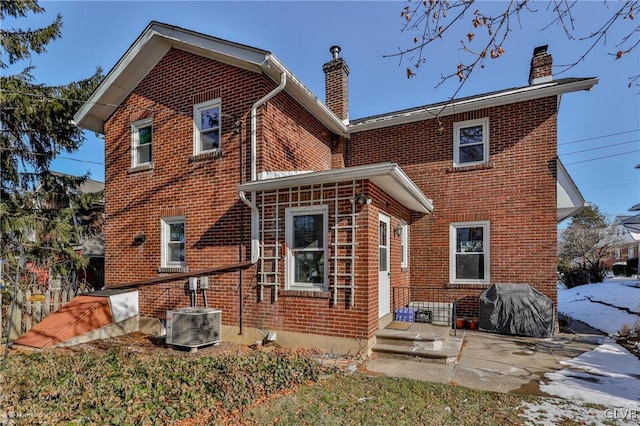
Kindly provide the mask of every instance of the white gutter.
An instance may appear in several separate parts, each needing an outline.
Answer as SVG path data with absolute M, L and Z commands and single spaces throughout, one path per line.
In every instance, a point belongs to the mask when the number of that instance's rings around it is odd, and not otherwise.
M 363 121 L 356 121 L 349 125 L 349 134 L 391 126 L 427 120 L 459 113 L 494 107 L 519 102 L 551 96 L 559 96 L 566 93 L 582 90 L 589 90 L 598 82 L 598 78 L 589 78 L 561 84 L 554 82 L 532 86 L 523 87 L 507 91 L 502 91 L 487 95 L 471 97 L 467 99 L 407 110 L 399 112 L 377 116 Z
M 428 199 L 417 186 L 396 163 L 377 163 L 338 169 L 332 169 L 315 172 L 304 173 L 246 183 L 239 186 L 240 191 L 264 191 L 299 186 L 305 186 L 353 180 L 369 179 L 399 202 L 415 211 L 426 213 L 431 213 L 434 207 L 432 200 Z
M 250 179 L 253 183 L 257 178 L 257 128 L 257 109 L 285 88 L 287 80 L 285 71 L 281 75 L 281 83 L 273 90 L 260 99 L 252 106 L 250 120 L 251 125 L 250 142 L 251 150 L 250 148 L 251 162 Z M 251 263 L 256 263 L 259 258 L 259 212 L 256 203 L 256 191 L 251 191 L 251 201 L 248 200 L 244 191 L 239 190 L 239 197 L 251 210 Z

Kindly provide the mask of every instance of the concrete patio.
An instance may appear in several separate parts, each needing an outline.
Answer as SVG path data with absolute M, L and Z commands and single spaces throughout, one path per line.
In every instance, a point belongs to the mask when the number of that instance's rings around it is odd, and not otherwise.
M 530 394 L 540 393 L 538 389 L 539 382 L 544 379 L 544 374 L 561 369 L 561 361 L 573 358 L 592 349 L 603 341 L 603 336 L 596 334 L 569 334 L 561 333 L 545 339 L 494 334 L 486 332 L 466 330 L 458 330 L 456 334 L 464 339 L 456 360 L 448 363 L 431 361 L 423 358 L 377 353 L 364 363 L 363 370 L 388 376 L 406 378 L 457 385 L 478 389 L 502 392 L 518 392 Z

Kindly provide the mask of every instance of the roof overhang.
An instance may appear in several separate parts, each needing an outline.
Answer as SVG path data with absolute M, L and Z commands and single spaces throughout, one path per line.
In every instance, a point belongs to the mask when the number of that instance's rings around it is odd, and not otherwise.
M 116 110 L 125 99 L 171 48 L 176 48 L 234 66 L 258 73 L 264 74 L 275 82 L 280 83 L 282 73 L 287 73 L 287 85 L 285 90 L 298 102 L 334 133 L 345 136 L 347 132 L 347 126 L 270 52 L 165 24 L 152 21 L 143 32 L 105 77 L 96 90 L 75 115 L 74 120 L 79 127 L 104 134 L 104 123 Z
M 433 209 L 433 202 L 425 196 L 423 192 L 417 186 L 396 163 L 377 163 L 369 165 L 304 173 L 269 179 L 255 181 L 239 185 L 238 190 L 246 192 L 265 191 L 295 187 L 333 183 L 356 180 L 369 180 L 379 187 L 404 206 L 412 210 L 423 213 L 431 213 Z
M 552 96 L 559 96 L 564 93 L 590 89 L 598 82 L 598 78 L 586 78 L 582 79 L 571 79 L 567 81 L 561 80 L 513 89 L 446 102 L 396 112 L 354 121 L 349 126 L 349 132 L 354 133 L 437 118 L 460 113 L 536 99 Z
M 558 223 L 578 213 L 585 205 L 585 200 L 564 166 L 561 161 L 557 158 L 557 219 Z

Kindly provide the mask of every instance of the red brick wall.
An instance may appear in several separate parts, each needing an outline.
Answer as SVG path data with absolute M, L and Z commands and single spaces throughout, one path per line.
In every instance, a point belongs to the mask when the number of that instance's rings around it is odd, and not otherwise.
M 260 74 L 237 68 L 172 48 L 140 83 L 105 124 L 106 235 L 105 278 L 107 287 L 159 277 L 161 236 L 160 223 L 162 217 L 178 214 L 186 216 L 186 263 L 190 271 L 236 263 L 247 258 L 250 239 L 250 211 L 239 199 L 236 186 L 240 182 L 241 140 L 244 157 L 245 181 L 249 179 L 249 157 L 250 111 L 253 104 L 277 85 Z M 258 132 L 259 145 L 267 149 L 259 151 L 258 170 L 316 170 L 329 168 L 331 163 L 331 135 L 305 110 L 294 103 L 286 93 L 280 93 L 265 107 L 259 109 Z M 218 158 L 203 156 L 193 158 L 193 104 L 221 97 L 222 127 L 222 156 Z M 189 305 L 189 294 L 186 290 L 187 279 L 140 288 L 141 314 L 163 318 L 167 309 Z M 211 279 L 208 295 L 210 304 L 224 308 L 223 321 L 228 323 L 238 318 L 240 271 L 216 276 Z M 153 168 L 149 170 L 131 170 L 131 122 L 148 117 L 153 117 Z M 243 272 L 244 298 L 255 299 L 255 267 Z M 233 120 L 230 115 L 237 115 L 244 125 L 241 135 L 232 133 Z M 136 246 L 132 239 L 141 232 L 146 234 L 146 242 Z M 245 225 L 241 239 L 241 223 Z M 262 131 L 266 125 L 272 130 Z
M 542 99 L 450 116 L 419 122 L 353 134 L 348 146 L 348 166 L 385 161 L 397 162 L 429 198 L 433 198 L 435 209 L 431 215 L 413 215 L 410 233 L 410 269 L 412 285 L 445 286 L 449 285 L 449 224 L 453 222 L 490 220 L 490 283 L 529 283 L 556 301 L 556 97 Z M 489 117 L 490 139 L 490 161 L 488 167 L 457 170 L 453 172 L 453 123 L 483 117 Z M 455 289 L 461 307 L 468 315 L 477 315 L 477 297 L 485 287 Z

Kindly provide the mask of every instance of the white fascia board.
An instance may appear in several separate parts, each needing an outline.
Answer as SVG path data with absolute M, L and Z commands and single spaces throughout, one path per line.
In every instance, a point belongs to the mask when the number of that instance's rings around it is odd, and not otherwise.
M 343 136 L 348 136 L 347 126 L 271 53 L 258 49 L 160 23 L 151 23 L 112 69 L 92 95 L 74 116 L 75 123 L 80 127 L 100 133 L 104 133 L 104 123 L 136 86 L 172 47 L 179 49 L 257 73 L 263 73 L 274 81 L 279 83 L 282 72 L 287 74 L 288 83 L 285 89 L 306 109 L 333 132 Z
M 558 96 L 564 93 L 582 90 L 590 90 L 598 81 L 597 77 L 570 83 L 560 84 L 556 82 L 520 88 L 459 101 L 453 100 L 449 103 L 413 110 L 397 115 L 392 114 L 384 115 L 370 121 L 365 121 L 361 123 L 351 125 L 347 128 L 351 134 L 364 131 L 427 120 L 470 111 L 515 103 L 552 96 Z
M 302 186 L 307 186 L 355 180 L 370 180 L 402 204 L 412 210 L 424 213 L 430 213 L 433 209 L 433 204 L 398 165 L 394 163 L 379 163 L 369 165 L 304 173 L 282 177 L 246 183 L 238 186 L 238 190 L 244 192 L 265 191 Z
M 276 82 L 280 81 L 280 73 L 287 73 L 287 85 L 284 89 L 307 110 L 334 133 L 343 136 L 348 136 L 348 131 L 347 124 L 340 119 L 303 83 L 281 62 L 271 53 L 268 62 L 274 67 L 265 67 L 264 71 L 270 78 Z
M 111 70 L 91 96 L 74 116 L 75 123 L 80 127 L 100 133 L 104 133 L 104 123 L 113 112 L 118 108 L 121 103 L 172 47 L 177 48 L 256 72 L 260 72 L 270 54 L 265 51 L 237 44 L 159 23 L 150 24 Z
M 558 223 L 569 217 L 574 215 L 580 211 L 585 205 L 585 201 L 579 190 L 562 163 L 559 158 L 557 161 L 557 221 Z

